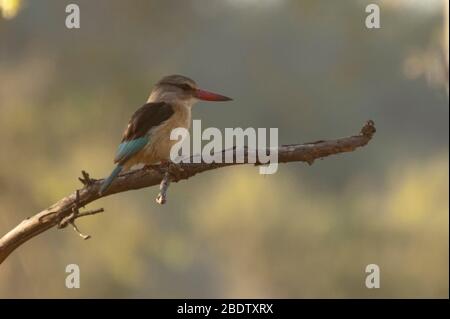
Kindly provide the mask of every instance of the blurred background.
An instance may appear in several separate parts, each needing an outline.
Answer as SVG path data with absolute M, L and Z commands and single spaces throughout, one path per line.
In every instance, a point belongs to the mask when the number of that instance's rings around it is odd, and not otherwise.
M 0 267 L 0 297 L 186 298 L 264 298 L 348 298 L 449 297 L 449 170 L 448 43 L 448 0 L 350 1 L 300 0 L 84 1 L 54 1 L 0 0 L 0 131 L 2 143 L 0 154 L 0 234 L 7 232 L 25 218 L 35 214 L 81 186 L 77 179 L 82 168 L 98 179 L 112 171 L 112 159 L 123 130 L 131 114 L 146 101 L 150 88 L 160 77 L 173 73 L 188 75 L 205 88 L 231 96 L 235 101 L 225 104 L 200 103 L 194 108 L 193 119 L 201 119 L 203 127 L 278 127 L 280 144 L 307 142 L 356 134 L 368 118 L 375 121 L 377 132 L 371 144 L 357 151 L 328 158 L 309 167 L 303 163 L 282 164 L 275 175 L 260 176 L 256 167 L 233 167 L 209 172 L 171 186 L 168 204 L 161 207 L 155 203 L 156 187 L 119 194 L 93 203 L 86 208 L 105 207 L 106 213 L 78 220 L 80 229 L 94 237 L 84 242 L 71 229 L 47 231 L 19 248 Z M 65 288 L 65 267 L 72 262 L 81 266 L 81 289 Z M 381 289 L 365 288 L 365 266 L 374 262 L 381 268 Z M 65 28 L 65 6 L 77 2 L 81 12 L 81 29 Z M 381 28 L 368 30 L 365 26 L 367 4 L 376 3 L 381 7 Z

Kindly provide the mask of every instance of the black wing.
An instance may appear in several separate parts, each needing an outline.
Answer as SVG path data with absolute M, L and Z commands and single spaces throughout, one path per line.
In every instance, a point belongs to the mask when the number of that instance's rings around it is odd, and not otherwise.
M 124 133 L 122 138 L 122 142 L 134 140 L 141 137 L 144 137 L 151 128 L 156 127 L 171 117 L 175 113 L 171 105 L 163 102 L 159 102 L 157 103 L 148 103 L 139 108 L 132 116 Z
M 121 142 L 118 148 L 114 161 L 116 163 L 124 163 L 135 154 L 139 152 L 149 141 L 149 137 L 146 133 L 154 127 L 156 127 L 171 117 L 174 112 L 172 106 L 166 103 L 147 103 L 136 111 L 131 118 L 125 131 Z

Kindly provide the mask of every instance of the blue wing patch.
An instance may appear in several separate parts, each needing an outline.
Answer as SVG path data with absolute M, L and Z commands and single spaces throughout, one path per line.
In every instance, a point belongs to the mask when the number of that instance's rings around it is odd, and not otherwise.
M 129 141 L 125 141 L 120 144 L 117 151 L 114 161 L 116 163 L 123 163 L 126 161 L 138 152 L 147 144 L 149 140 L 149 136 L 142 136 L 144 137 L 137 138 Z

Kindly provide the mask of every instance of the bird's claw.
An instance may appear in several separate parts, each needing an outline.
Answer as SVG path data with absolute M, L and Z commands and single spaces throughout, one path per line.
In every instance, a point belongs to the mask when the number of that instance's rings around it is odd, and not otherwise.
M 181 179 L 181 173 L 183 170 L 179 164 L 170 162 L 168 166 L 168 172 L 170 176 L 171 181 L 177 181 Z

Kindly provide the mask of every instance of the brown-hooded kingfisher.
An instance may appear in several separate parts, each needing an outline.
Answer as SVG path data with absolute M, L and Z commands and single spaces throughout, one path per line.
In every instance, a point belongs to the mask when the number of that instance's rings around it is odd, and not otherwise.
M 138 166 L 151 165 L 169 162 L 171 147 L 178 141 L 170 139 L 170 134 L 173 129 L 180 127 L 190 129 L 192 107 L 198 100 L 211 101 L 228 101 L 232 99 L 225 96 L 199 89 L 193 79 L 180 75 L 170 75 L 163 78 L 154 86 L 146 103 L 133 114 L 123 134 L 122 140 L 118 148 L 114 161 L 117 165 L 108 178 L 104 180 L 99 191 L 100 195 L 104 194 L 121 171 L 126 171 Z

